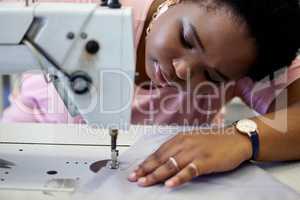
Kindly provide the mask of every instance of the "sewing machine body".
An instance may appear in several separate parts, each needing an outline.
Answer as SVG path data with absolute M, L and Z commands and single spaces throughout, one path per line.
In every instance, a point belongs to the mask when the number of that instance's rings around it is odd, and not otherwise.
M 135 69 L 135 54 L 133 38 L 132 12 L 130 8 L 111 9 L 107 7 L 102 7 L 96 4 L 45 3 L 37 3 L 27 7 L 22 4 L 4 4 L 0 6 L 0 73 L 5 74 L 28 72 L 38 69 L 47 75 L 47 81 L 52 81 L 71 115 L 75 116 L 80 114 L 87 123 L 104 128 L 114 128 L 127 129 L 130 123 L 131 107 L 133 92 Z
M 110 160 L 110 137 L 107 130 L 94 129 L 84 125 L 64 125 L 30 124 L 1 124 L 0 129 L 0 190 L 39 191 L 49 194 L 57 192 L 61 192 L 71 194 L 83 184 L 97 175 L 90 167 L 96 162 Z M 125 131 L 119 133 L 118 148 L 121 153 L 137 140 L 138 135 L 129 134 Z M 125 164 L 121 162 L 121 168 Z
M 117 140 L 118 130 L 128 130 L 131 119 L 131 104 L 133 96 L 135 69 L 135 54 L 133 38 L 132 9 L 121 7 L 112 9 L 107 6 L 101 6 L 96 4 L 44 3 L 37 3 L 30 6 L 22 4 L 0 4 L 0 73 L 4 74 L 21 73 L 33 73 L 37 70 L 44 73 L 45 81 L 50 82 L 54 85 L 69 112 L 73 116 L 81 116 L 87 124 L 98 129 L 110 130 L 105 138 L 108 142 L 104 144 L 96 142 L 97 146 L 110 148 L 111 156 L 111 168 L 115 169 L 119 167 L 118 159 Z M 66 137 L 62 131 L 63 138 L 59 141 L 59 146 L 50 142 L 43 143 L 43 133 L 36 138 L 34 137 L 24 143 L 20 142 L 24 134 L 28 134 L 28 130 L 11 141 L 0 140 L 3 144 L 0 148 L 0 163 L 4 169 L 1 180 L 9 188 L 15 187 L 20 188 L 25 186 L 31 188 L 46 187 L 46 183 L 51 186 L 57 180 L 74 186 L 81 177 L 89 177 L 90 172 L 87 165 L 96 160 L 109 159 L 107 155 L 101 150 L 82 154 L 78 151 L 83 147 L 75 145 L 77 150 L 68 150 L 70 146 L 69 141 L 74 135 Z M 59 168 L 61 172 L 50 170 L 50 168 Z M 55 180 L 49 179 L 49 175 L 53 177 L 57 174 Z M 54 139 L 56 133 L 49 133 Z M 46 167 L 51 171 L 45 174 Z M 47 102 L 55 106 L 55 102 Z M 87 140 L 82 136 L 82 141 Z M 86 148 L 92 144 L 86 144 Z M 21 148 L 24 144 L 26 149 Z

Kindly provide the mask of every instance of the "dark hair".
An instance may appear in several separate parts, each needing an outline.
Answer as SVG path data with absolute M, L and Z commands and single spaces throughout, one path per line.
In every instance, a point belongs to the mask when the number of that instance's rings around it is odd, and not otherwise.
M 274 72 L 281 68 L 289 66 L 294 58 L 296 57 L 297 52 L 300 47 L 300 11 L 299 0 L 188 0 L 186 1 L 210 2 L 215 3 L 216 7 L 222 6 L 226 6 L 229 11 L 233 11 L 233 16 L 237 16 L 240 21 L 247 23 L 251 36 L 255 39 L 258 53 L 256 63 L 251 68 L 247 75 L 256 80 L 260 80 L 268 75 L 272 78 Z
M 251 35 L 255 38 L 258 52 L 257 60 L 254 66 L 250 70 L 248 75 L 255 80 L 259 80 L 268 75 L 272 78 L 275 71 L 283 67 L 289 66 L 295 57 L 300 46 L 300 9 L 298 0 L 219 0 L 223 1 L 233 8 L 234 10 L 248 25 Z

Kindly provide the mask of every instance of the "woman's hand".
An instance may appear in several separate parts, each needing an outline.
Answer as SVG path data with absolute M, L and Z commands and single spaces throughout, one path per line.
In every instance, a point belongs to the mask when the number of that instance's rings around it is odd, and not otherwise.
M 179 134 L 165 143 L 154 153 L 147 158 L 129 177 L 129 181 L 136 182 L 141 186 L 150 186 L 158 183 L 165 182 L 166 187 L 176 187 L 185 183 L 198 176 L 218 172 L 223 172 L 232 170 L 238 167 L 243 162 L 251 158 L 252 152 L 251 142 L 247 137 L 237 132 L 234 127 L 229 127 L 229 128 L 217 130 L 196 131 L 192 132 Z

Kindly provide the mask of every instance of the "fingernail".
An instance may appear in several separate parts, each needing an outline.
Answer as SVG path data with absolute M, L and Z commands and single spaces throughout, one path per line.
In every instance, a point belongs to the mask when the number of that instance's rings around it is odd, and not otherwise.
M 146 178 L 144 177 L 138 179 L 138 184 L 143 186 L 144 185 L 146 184 Z
M 136 173 L 133 172 L 133 174 L 132 172 L 128 178 L 130 181 L 136 181 L 137 180 L 137 176 Z
M 165 182 L 165 186 L 171 188 L 175 186 L 175 181 L 173 180 L 169 180 Z

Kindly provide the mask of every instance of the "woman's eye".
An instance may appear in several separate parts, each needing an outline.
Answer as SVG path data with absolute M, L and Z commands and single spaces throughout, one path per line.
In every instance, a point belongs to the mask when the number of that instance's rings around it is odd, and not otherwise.
M 180 39 L 182 44 L 185 48 L 190 49 L 194 48 L 194 47 L 190 41 L 189 40 L 188 38 L 187 40 L 187 36 L 184 31 L 182 27 L 182 30 L 180 34 Z

